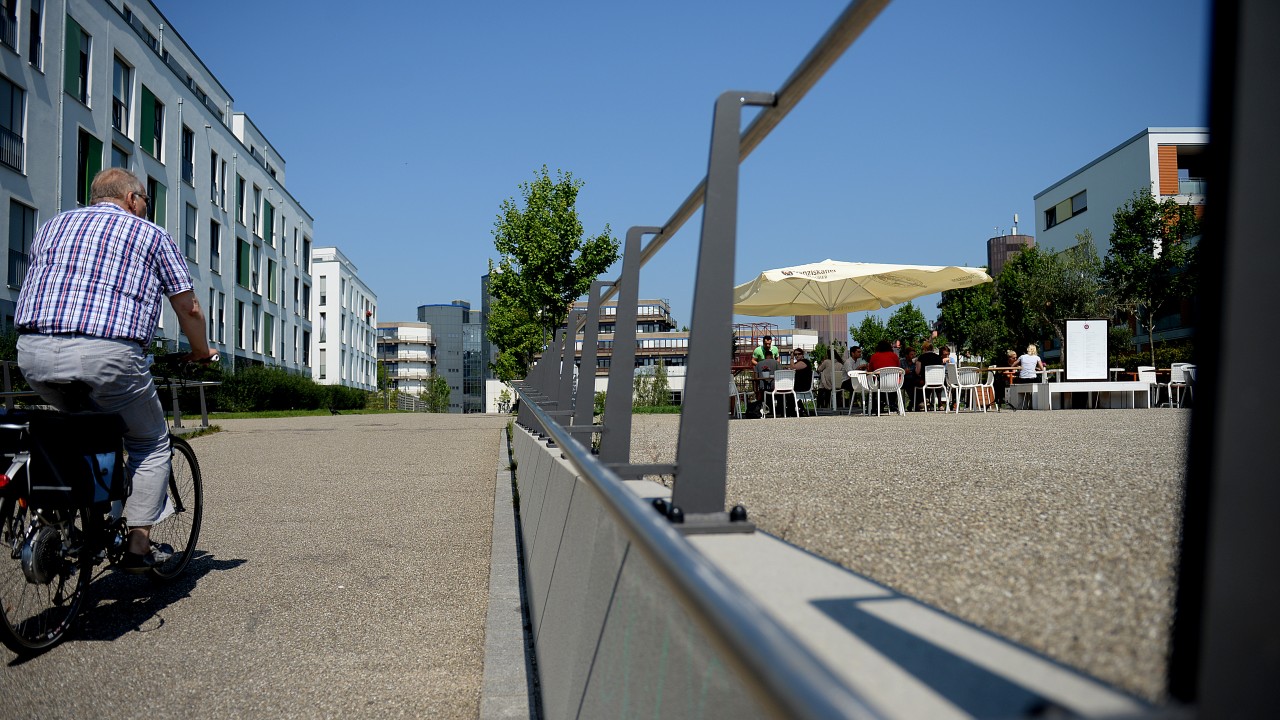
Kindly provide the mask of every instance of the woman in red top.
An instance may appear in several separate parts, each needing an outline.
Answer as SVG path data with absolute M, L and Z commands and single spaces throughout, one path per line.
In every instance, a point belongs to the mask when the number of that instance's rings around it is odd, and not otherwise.
M 876 350 L 871 356 L 867 370 L 871 372 L 887 367 L 899 367 L 900 359 L 892 350 L 890 343 L 886 340 L 882 340 L 876 346 Z

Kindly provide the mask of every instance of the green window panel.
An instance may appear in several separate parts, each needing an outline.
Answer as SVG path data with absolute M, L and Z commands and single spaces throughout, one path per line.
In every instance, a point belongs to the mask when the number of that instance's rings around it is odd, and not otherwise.
M 67 14 L 65 28 L 65 37 L 64 88 L 66 92 L 74 96 L 79 97 L 80 40 L 82 35 L 82 28 L 71 16 Z
M 149 197 L 148 210 L 149 220 L 162 227 L 166 227 L 167 217 L 167 187 L 152 178 L 148 178 L 147 191 Z
M 143 149 L 154 157 L 158 157 L 156 153 L 155 120 L 156 99 L 154 94 L 143 84 L 141 94 L 140 145 Z
M 270 356 L 274 356 L 273 349 L 273 316 L 269 314 L 264 314 L 263 336 L 264 350 L 266 355 Z
M 268 300 L 274 302 L 277 300 L 276 263 L 274 260 L 268 260 L 267 295 Z
M 251 252 L 251 248 L 249 244 L 243 240 L 238 239 L 237 268 L 237 282 L 241 287 L 250 288 Z
M 264 221 L 263 235 L 268 245 L 274 246 L 274 241 L 273 237 L 274 229 L 274 207 L 268 202 L 264 201 L 264 214 L 263 223 Z

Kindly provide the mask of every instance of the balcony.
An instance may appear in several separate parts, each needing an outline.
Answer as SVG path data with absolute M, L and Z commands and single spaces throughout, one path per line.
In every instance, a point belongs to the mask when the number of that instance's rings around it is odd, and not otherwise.
M 1179 195 L 1205 195 L 1205 180 L 1201 178 L 1187 178 L 1178 180 L 1178 191 Z
M 6 128 L 0 127 L 0 163 L 5 165 L 19 172 L 23 172 L 24 140 L 22 136 Z

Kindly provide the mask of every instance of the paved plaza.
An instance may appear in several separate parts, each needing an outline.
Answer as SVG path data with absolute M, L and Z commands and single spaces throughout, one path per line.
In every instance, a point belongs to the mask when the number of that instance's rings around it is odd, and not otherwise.
M 904 417 L 828 417 L 730 421 L 728 504 L 744 503 L 758 527 L 879 582 L 1153 701 L 1162 697 L 1173 602 L 1189 410 L 1154 409 L 1038 411 L 962 414 L 911 413 Z M 668 415 L 638 415 L 633 422 L 632 462 L 673 462 L 679 417 Z

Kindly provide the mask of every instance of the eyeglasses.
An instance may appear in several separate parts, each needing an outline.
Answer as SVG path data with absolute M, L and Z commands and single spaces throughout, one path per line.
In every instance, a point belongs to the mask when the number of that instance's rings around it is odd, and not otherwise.
M 149 205 L 149 198 L 146 194 L 134 192 L 133 195 L 138 198 L 141 198 L 143 202 Z

